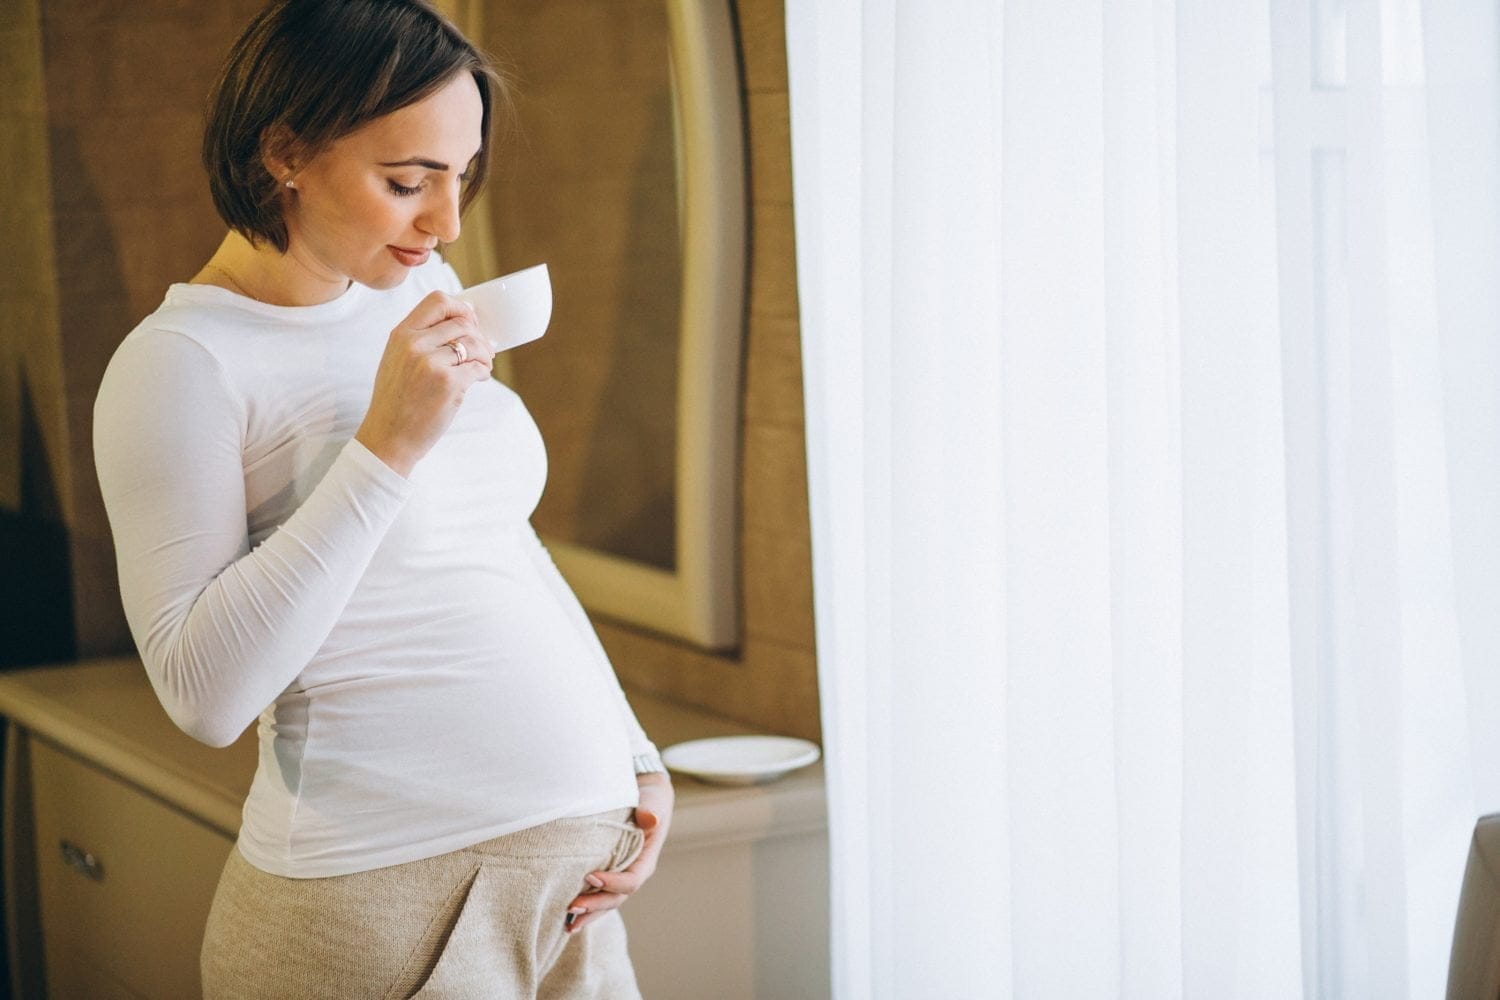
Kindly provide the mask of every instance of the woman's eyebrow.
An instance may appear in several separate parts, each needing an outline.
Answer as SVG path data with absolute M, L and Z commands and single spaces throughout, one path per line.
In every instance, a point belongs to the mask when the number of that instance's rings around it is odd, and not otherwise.
M 418 166 L 437 171 L 446 171 L 450 168 L 448 164 L 439 162 L 425 157 L 416 156 L 400 161 L 379 163 L 384 167 Z M 477 150 L 469 159 L 470 163 L 477 157 L 482 150 Z
M 382 167 L 419 166 L 438 171 L 446 171 L 450 168 L 448 164 L 421 157 L 412 157 L 402 161 L 380 163 Z

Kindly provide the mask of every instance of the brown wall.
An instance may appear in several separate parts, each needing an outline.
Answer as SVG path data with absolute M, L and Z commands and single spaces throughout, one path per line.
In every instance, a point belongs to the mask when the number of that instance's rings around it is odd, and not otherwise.
M 234 35 L 260 5 L 259 0 L 204 5 L 193 0 L 139 0 L 125 5 L 95 0 L 21 1 L 0 15 L 0 54 L 6 55 L 4 84 L 17 65 L 10 54 L 40 45 L 41 89 L 23 100 L 0 105 L 0 128 L 15 123 L 46 139 L 41 158 L 50 177 L 51 248 L 27 277 L 0 284 L 0 391 L 9 396 L 0 407 L 0 507 L 20 495 L 15 388 L 23 351 L 42 357 L 30 389 L 45 395 L 36 405 L 53 477 L 66 490 L 65 519 L 70 532 L 78 652 L 87 655 L 126 651 L 131 646 L 119 607 L 109 534 L 92 469 L 91 405 L 106 362 L 121 338 L 159 302 L 166 285 L 194 273 L 222 236 L 196 160 L 202 98 Z M 783 13 L 780 0 L 740 0 L 737 11 L 746 91 L 751 186 L 749 315 L 744 408 L 741 527 L 744 643 L 736 656 L 710 655 L 635 629 L 600 621 L 600 632 L 625 682 L 770 730 L 816 738 L 818 725 L 792 216 Z M 51 282 L 56 290 L 56 319 L 16 320 L 18 308 L 45 313 Z M 38 10 L 41 18 L 31 27 L 11 11 Z M 36 568 L 6 565 L 0 572 L 25 574 Z
M 0 228 L 14 249 L 0 267 L 0 667 L 72 656 L 75 648 L 66 524 L 72 509 L 71 484 L 66 477 L 68 448 L 63 375 L 59 353 L 46 334 L 55 330 L 57 313 L 50 220 L 50 179 L 37 0 L 14 0 L 0 6 L 0 137 Z
M 16 239 L 11 253 L 20 263 L 0 292 L 0 412 L 20 413 L 20 433 L 8 430 L 13 421 L 0 418 L 0 508 L 26 511 L 23 483 L 47 483 L 67 532 L 76 652 L 84 656 L 129 650 L 130 640 L 119 604 L 111 542 L 93 470 L 91 408 L 105 365 L 122 336 L 159 303 L 166 284 L 194 273 L 222 236 L 197 161 L 201 102 L 222 55 L 259 2 L 201 4 L 185 0 L 142 0 L 128 4 L 89 0 L 13 0 L 0 6 L 0 50 L 7 75 L 29 64 L 35 69 L 18 92 L 27 95 L 23 107 L 5 109 L 22 130 L 6 133 L 10 156 L 27 164 L 0 193 L 0 219 L 20 218 L 37 231 Z M 58 568 L 33 563 L 39 556 L 27 553 L 26 564 L 1 564 L 6 575 L 51 577 Z M 0 632 L 30 630 L 29 617 Z M 25 425 L 34 421 L 38 430 L 30 447 Z

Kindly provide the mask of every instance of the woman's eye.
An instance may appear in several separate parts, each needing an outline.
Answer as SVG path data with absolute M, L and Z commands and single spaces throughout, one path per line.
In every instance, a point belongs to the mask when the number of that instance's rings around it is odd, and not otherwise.
M 401 184 L 394 180 L 387 180 L 392 193 L 398 196 L 404 197 L 417 194 L 421 189 L 420 184 L 415 186 L 408 187 Z

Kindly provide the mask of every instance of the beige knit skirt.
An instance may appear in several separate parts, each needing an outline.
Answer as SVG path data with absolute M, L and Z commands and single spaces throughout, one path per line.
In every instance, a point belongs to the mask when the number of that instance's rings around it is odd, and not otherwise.
M 597 816 L 555 821 L 428 859 L 342 876 L 296 880 L 268 874 L 250 865 L 236 849 L 230 852 L 209 915 L 201 957 L 205 1000 L 256 1000 L 434 998 L 446 1000 L 521 1000 L 535 997 L 550 1000 L 640 1000 L 618 909 L 570 935 L 565 930 L 566 906 L 588 888 L 583 878 L 588 872 L 626 868 L 640 853 L 643 837 L 626 808 Z

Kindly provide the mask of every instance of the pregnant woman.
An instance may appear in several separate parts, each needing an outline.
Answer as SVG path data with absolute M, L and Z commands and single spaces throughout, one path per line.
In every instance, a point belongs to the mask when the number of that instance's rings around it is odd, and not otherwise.
M 547 474 L 543 440 L 520 398 L 490 375 L 492 349 L 437 249 L 459 236 L 460 214 L 483 182 L 503 86 L 482 54 L 422 0 L 281 0 L 258 14 L 234 47 L 211 99 L 202 153 L 214 202 L 230 231 L 209 261 L 123 340 L 105 375 L 95 410 L 97 470 L 115 539 L 126 616 L 156 693 L 175 723 L 202 742 L 224 747 L 255 723 L 260 763 L 210 913 L 201 959 L 205 997 L 638 997 L 618 906 L 653 873 L 672 815 L 673 794 L 655 749 L 637 723 L 590 623 L 529 523 Z

